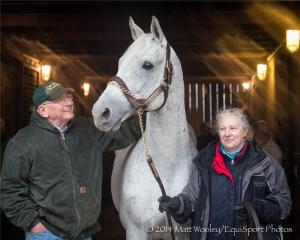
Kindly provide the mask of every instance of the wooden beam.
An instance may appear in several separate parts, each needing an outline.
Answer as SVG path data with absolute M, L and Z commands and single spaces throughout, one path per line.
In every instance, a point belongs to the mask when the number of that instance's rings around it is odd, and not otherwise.
M 250 51 L 252 52 L 245 52 L 225 54 L 204 54 L 198 53 L 200 54 L 190 53 L 185 53 L 178 57 L 182 60 L 180 61 L 191 62 L 200 62 L 212 60 L 218 60 L 228 57 L 226 58 L 241 59 L 263 59 L 267 57 L 268 56 L 268 52 L 259 51 L 255 52 Z M 123 53 L 116 54 L 112 54 L 108 53 L 104 54 L 90 53 L 92 54 L 84 53 L 71 53 L 61 54 L 41 53 L 40 56 L 46 59 L 54 60 L 58 60 L 62 58 L 65 58 L 71 60 L 79 60 L 77 59 L 85 60 L 110 61 L 113 59 L 118 59 L 122 54 Z
M 121 12 L 117 9 L 111 9 L 99 6 L 97 11 L 87 12 L 79 11 L 81 6 L 78 6 L 78 11 L 71 13 L 66 12 L 60 13 L 56 12 L 42 13 L 37 12 L 31 13 L 5 13 L 5 10 L 2 14 L 2 21 L 1 26 L 9 27 L 16 26 L 22 27 L 53 26 L 86 26 L 90 25 L 97 26 L 106 26 L 110 27 L 118 25 L 119 26 L 123 26 L 128 25 L 128 20 L 129 14 L 125 11 Z M 193 24 L 197 25 L 202 24 L 225 25 L 238 23 L 241 24 L 250 24 L 254 22 L 248 15 L 246 10 L 230 11 L 205 11 L 189 9 L 189 12 L 180 12 L 170 6 L 170 8 L 158 10 L 158 17 L 162 25 L 169 28 L 173 26 L 175 28 L 187 24 Z M 146 10 L 136 11 L 134 12 L 138 19 L 143 19 L 142 23 L 136 22 L 140 25 L 145 26 L 149 25 L 152 13 Z M 256 22 L 257 24 L 261 23 L 266 24 L 277 25 L 277 26 L 282 24 L 281 19 L 273 18 L 260 18 Z M 175 14 L 176 19 L 187 19 L 176 25 L 170 18 L 170 16 Z M 270 14 L 266 11 L 258 11 L 254 13 L 259 16 L 264 16 Z M 117 12 L 119 14 L 113 14 Z

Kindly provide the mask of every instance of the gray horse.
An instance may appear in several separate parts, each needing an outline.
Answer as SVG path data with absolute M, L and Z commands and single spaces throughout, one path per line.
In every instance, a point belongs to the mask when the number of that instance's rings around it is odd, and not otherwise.
M 163 105 L 165 97 L 163 91 L 146 106 L 147 115 L 145 135 L 148 145 L 149 152 L 152 157 L 166 190 L 167 194 L 172 196 L 180 193 L 187 182 L 191 172 L 192 160 L 196 154 L 196 148 L 190 136 L 185 112 L 183 76 L 180 61 L 171 47 L 170 60 L 173 66 L 173 75 L 166 103 Z M 126 160 L 122 162 L 122 152 L 118 154 L 115 162 L 112 180 L 112 190 L 115 205 L 119 212 L 122 224 L 126 230 L 126 238 L 131 240 L 152 239 L 170 239 L 168 228 L 158 226 L 167 226 L 165 214 L 158 212 L 158 199 L 161 195 L 159 187 L 145 159 L 143 144 L 141 139 L 133 148 Z M 130 16 L 129 23 L 132 36 L 134 41 L 119 60 L 117 76 L 121 78 L 130 90 L 137 98 L 146 99 L 161 85 L 164 74 L 167 41 L 156 18 L 152 16 L 151 33 L 146 33 L 134 23 Z M 103 131 L 112 131 L 118 129 L 123 121 L 135 113 L 131 103 L 127 99 L 122 91 L 114 85 L 109 84 L 103 93 L 94 105 L 92 112 L 96 126 Z M 176 238 L 184 238 L 181 233 Z M 110 114 L 107 116 L 108 110 Z

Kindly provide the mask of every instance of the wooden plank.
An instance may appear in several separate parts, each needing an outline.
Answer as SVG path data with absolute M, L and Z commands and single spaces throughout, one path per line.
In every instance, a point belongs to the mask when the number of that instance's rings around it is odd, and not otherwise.
M 184 86 L 185 87 L 184 90 L 185 94 L 184 96 L 185 106 L 187 121 L 190 122 L 190 114 L 191 116 L 189 109 L 189 87 L 188 83 L 185 83 Z
M 205 86 L 205 99 L 204 97 L 205 101 L 205 122 L 208 123 L 209 121 L 209 114 L 210 116 L 209 108 L 210 110 L 209 101 L 209 84 L 207 83 L 203 86 Z
M 239 84 L 235 83 L 232 83 L 232 106 L 234 107 L 238 107 L 238 102 L 237 89 L 237 85 Z
M 212 122 L 215 119 L 217 106 L 217 99 L 216 95 L 217 93 L 216 88 L 217 84 L 215 83 L 211 83 L 212 95 L 212 114 L 211 112 L 212 116 Z
M 229 84 L 225 84 L 225 106 L 226 108 L 230 108 L 230 97 Z
M 203 112 L 202 105 L 202 83 L 198 83 L 197 88 L 198 86 L 198 106 L 197 119 L 198 123 L 197 130 L 195 130 L 198 136 L 200 133 L 200 127 L 202 123 L 203 119 L 203 114 L 202 110 Z
M 218 110 L 224 109 L 223 108 L 223 82 L 221 82 L 218 84 L 219 98 L 219 105 Z
M 194 83 L 190 83 L 191 92 L 189 93 L 191 93 L 190 100 L 191 102 L 190 123 L 192 125 L 193 129 L 197 129 L 197 120 L 196 103 L 196 94 L 195 85 Z
M 194 129 L 196 133 L 197 137 L 199 135 L 200 125 L 200 124 L 202 121 L 201 116 L 202 118 L 202 115 L 200 109 L 200 105 L 201 101 L 199 100 L 201 96 L 200 93 L 199 83 L 195 83 L 194 85 L 195 93 L 195 98 L 194 100 L 195 104 L 194 121 L 195 122 Z

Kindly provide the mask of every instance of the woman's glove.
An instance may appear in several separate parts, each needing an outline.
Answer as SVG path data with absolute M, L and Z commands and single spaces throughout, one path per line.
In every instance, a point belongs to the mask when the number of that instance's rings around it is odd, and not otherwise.
M 159 203 L 159 211 L 162 212 L 166 211 L 167 210 L 171 212 L 171 213 L 175 213 L 179 210 L 181 205 L 181 201 L 180 201 L 179 197 L 173 197 L 173 198 L 167 195 L 164 197 L 162 196 L 158 199 Z
M 243 205 L 236 205 L 234 208 L 237 218 L 240 222 L 244 222 L 249 220 L 249 216 L 246 206 L 242 204 Z M 253 199 L 251 203 L 259 219 L 260 217 L 260 220 L 263 216 L 263 201 L 259 199 Z
M 247 213 L 247 208 L 243 205 L 236 205 L 234 208 L 237 218 L 239 222 L 247 222 L 249 218 L 248 211 Z

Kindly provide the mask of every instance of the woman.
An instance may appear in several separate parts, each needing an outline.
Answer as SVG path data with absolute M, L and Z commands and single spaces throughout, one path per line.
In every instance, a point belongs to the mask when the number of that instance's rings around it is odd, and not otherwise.
M 168 197 L 159 199 L 159 208 L 161 212 L 168 210 L 177 222 L 184 223 L 191 219 L 192 225 L 191 239 L 205 239 L 209 240 L 216 239 L 241 239 L 241 231 L 260 231 L 260 234 L 254 234 L 255 239 L 263 233 L 263 239 L 278 239 L 275 226 L 284 218 L 288 217 L 291 207 L 291 198 L 284 171 L 280 165 L 258 147 L 249 141 L 251 130 L 246 116 L 239 108 L 230 108 L 217 113 L 216 126 L 219 136 L 219 140 L 211 142 L 201 151 L 193 161 L 195 166 L 188 183 L 180 194 L 172 198 Z M 251 210 L 248 214 L 248 209 L 254 209 L 263 228 L 259 230 L 249 224 L 252 217 Z

